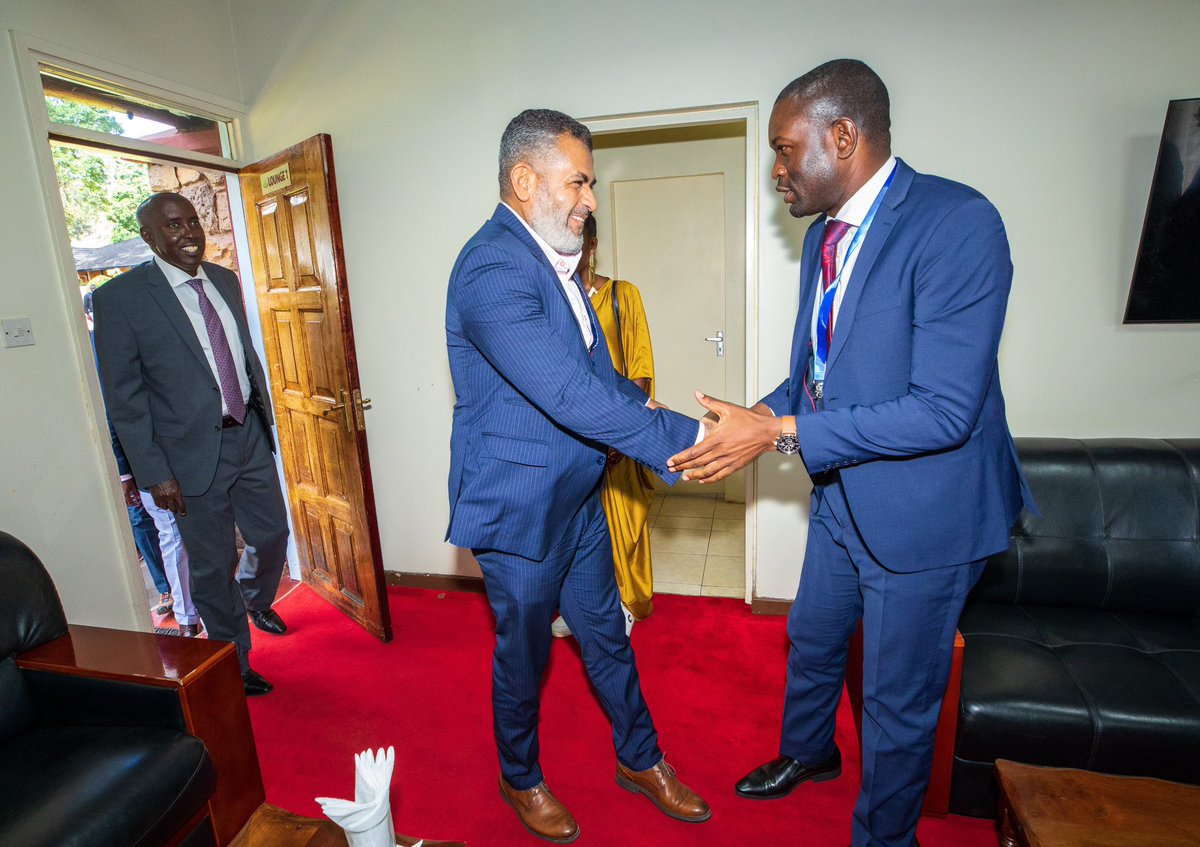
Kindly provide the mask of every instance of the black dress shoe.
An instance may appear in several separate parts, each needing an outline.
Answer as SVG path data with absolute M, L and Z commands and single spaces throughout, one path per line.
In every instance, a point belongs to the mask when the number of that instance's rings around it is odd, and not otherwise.
M 804 781 L 828 781 L 841 775 L 841 753 L 835 748 L 834 753 L 824 761 L 811 765 L 805 765 L 786 756 L 781 756 L 757 768 L 737 783 L 735 791 L 738 795 L 751 799 L 779 799 L 789 794 Z
M 243 682 L 246 696 L 261 696 L 269 693 L 273 690 L 273 686 L 259 674 L 252 669 L 247 668 L 241 675 Z
M 280 635 L 284 634 L 287 630 L 287 626 L 276 612 L 270 608 L 265 610 L 249 610 L 248 614 L 251 621 L 258 629 L 271 634 Z

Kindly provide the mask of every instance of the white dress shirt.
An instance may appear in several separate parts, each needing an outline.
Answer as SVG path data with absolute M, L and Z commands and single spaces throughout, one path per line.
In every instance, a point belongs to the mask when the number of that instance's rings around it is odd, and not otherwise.
M 537 232 L 507 203 L 502 203 L 523 225 L 541 249 L 555 269 L 575 316 L 585 343 L 590 351 L 595 341 L 587 305 L 580 287 L 573 278 L 581 256 L 581 252 L 565 255 L 560 253 L 543 240 Z
M 502 201 L 503 205 L 519 220 L 542 250 L 554 268 L 565 291 L 580 328 L 581 333 L 589 349 L 593 346 L 594 339 L 588 305 L 583 296 L 582 287 L 574 281 L 573 277 L 582 254 L 562 255 L 542 239 L 512 207 Z M 705 433 L 704 425 L 700 422 L 695 444 L 700 443 Z M 646 405 L 650 402 L 648 397 Z
M 853 269 L 868 234 L 864 234 L 853 254 L 847 257 L 847 252 L 856 233 L 879 194 L 896 164 L 895 157 L 889 157 L 880 169 L 843 205 L 834 218 L 851 225 L 836 246 L 834 272 L 840 276 L 834 298 L 831 320 L 836 333 L 837 319 L 843 299 L 851 281 Z M 811 331 L 810 338 L 816 339 L 819 307 L 822 297 L 821 286 L 817 284 L 812 312 Z M 820 274 L 819 263 L 816 274 Z
M 188 282 L 192 279 L 203 280 L 203 288 L 222 323 L 230 348 L 243 400 L 248 406 L 250 397 L 249 377 L 246 371 L 244 350 L 235 318 L 223 296 L 208 278 L 203 267 L 199 267 L 195 276 L 190 276 L 187 272 L 168 263 L 156 255 L 154 260 L 164 275 L 187 315 L 204 353 L 215 383 L 220 387 L 220 380 L 212 350 L 206 325 L 200 307 L 198 294 Z M 222 415 L 228 415 L 229 411 L 222 391 Z

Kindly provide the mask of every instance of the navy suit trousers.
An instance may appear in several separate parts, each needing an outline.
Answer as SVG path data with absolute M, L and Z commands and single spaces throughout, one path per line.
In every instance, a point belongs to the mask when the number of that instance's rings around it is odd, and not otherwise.
M 788 617 L 789 651 L 786 696 L 780 753 L 803 763 L 817 763 L 834 753 L 835 716 L 843 685 L 848 640 L 861 617 L 864 631 L 862 782 L 852 824 L 852 847 L 909 847 L 912 843 L 930 773 L 934 735 L 951 664 L 954 634 L 966 596 L 984 570 L 981 561 L 905 573 L 891 571 L 870 553 L 856 528 L 839 479 L 833 473 L 832 480 L 814 489 L 806 554 L 797 595 Z
M 560 610 L 579 644 L 587 673 L 612 724 L 617 760 L 635 771 L 650 769 L 664 757 L 642 692 L 615 582 L 610 535 L 597 490 L 589 496 L 562 536 L 542 562 L 492 550 L 472 550 L 481 568 L 496 623 L 496 643 L 493 666 L 493 717 L 502 777 L 515 789 L 526 790 L 542 782 L 538 742 L 539 688 L 548 660 L 552 637 L 550 629 L 556 610 Z

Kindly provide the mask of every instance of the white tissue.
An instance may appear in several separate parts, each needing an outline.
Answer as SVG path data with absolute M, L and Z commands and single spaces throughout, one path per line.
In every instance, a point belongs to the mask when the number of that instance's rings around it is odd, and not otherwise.
M 390 807 L 390 784 L 394 766 L 394 746 L 385 751 L 381 748 L 374 754 L 369 750 L 355 755 L 355 794 L 354 801 L 317 797 L 317 801 L 325 815 L 345 830 L 349 847 L 396 847 Z M 420 842 L 413 847 L 422 847 Z

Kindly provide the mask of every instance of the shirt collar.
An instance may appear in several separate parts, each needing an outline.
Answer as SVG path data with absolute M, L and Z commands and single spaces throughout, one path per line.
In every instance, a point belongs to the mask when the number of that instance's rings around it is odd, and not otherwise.
M 855 227 L 860 226 L 896 164 L 896 159 L 892 155 L 877 171 L 843 206 L 834 217 Z
M 197 272 L 194 276 L 179 268 L 167 262 L 157 255 L 153 255 L 153 259 L 166 278 L 169 284 L 174 288 L 187 284 L 192 279 L 199 279 L 211 282 L 207 276 L 202 266 L 198 267 Z
M 515 209 L 505 202 L 501 202 L 525 228 L 545 255 L 561 280 L 566 280 L 574 275 L 583 251 L 572 254 L 561 254 L 547 243 L 524 219 Z

